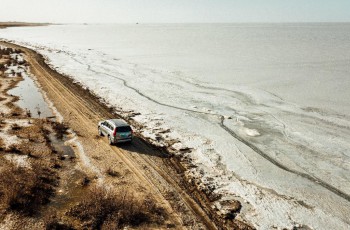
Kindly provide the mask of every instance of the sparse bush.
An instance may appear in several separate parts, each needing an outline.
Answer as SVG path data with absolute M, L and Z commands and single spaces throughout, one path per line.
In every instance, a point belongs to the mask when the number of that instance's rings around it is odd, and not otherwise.
M 121 176 L 119 172 L 114 170 L 115 169 L 109 168 L 106 170 L 106 174 L 113 177 L 120 177 Z
M 20 153 L 22 153 L 20 149 L 17 145 L 13 144 L 9 146 L 8 146 L 5 151 L 8 153 L 22 154 Z
M 53 219 L 52 222 L 47 223 L 45 224 L 45 228 L 48 230 L 73 230 L 76 229 L 71 226 L 71 225 L 60 222 L 56 219 Z
M 45 228 L 45 229 L 50 230 L 74 230 L 74 228 L 69 224 L 64 223 L 56 216 L 58 215 L 51 212 L 47 212 L 43 217 L 43 220 Z
M 85 176 L 81 179 L 80 183 L 82 186 L 86 186 L 90 184 L 91 180 L 89 177 Z
M 9 164 L 2 170 L 0 180 L 0 206 L 2 210 L 15 211 L 27 215 L 33 215 L 37 213 L 41 205 L 48 203 L 50 197 L 54 192 L 54 188 L 57 184 L 58 179 L 54 171 L 47 167 L 46 163 L 39 160 L 32 162 L 32 168 L 21 167 L 13 164 Z
M 31 111 L 29 109 L 25 109 L 26 116 L 29 118 L 33 117 L 32 116 Z
M 94 229 L 120 229 L 126 226 L 140 226 L 140 225 L 152 222 L 163 222 L 164 218 L 165 218 L 163 209 L 157 207 L 153 201 L 149 199 L 144 199 L 139 197 L 135 197 L 132 193 L 126 192 L 116 193 L 100 187 L 93 187 L 87 194 L 77 205 L 70 209 L 68 215 L 76 218 L 82 222 L 85 228 Z
M 56 135 L 57 138 L 62 139 L 64 135 L 68 134 L 67 129 L 68 131 L 68 127 L 65 123 L 53 122 L 52 126 L 55 131 Z
M 20 116 L 21 114 L 19 112 L 15 111 L 11 113 L 11 116 L 16 117 Z
M 5 62 L 5 66 L 8 66 L 6 67 L 11 66 L 12 63 L 11 60 L 6 60 Z
M 4 64 L 0 64 L 0 71 L 3 72 L 7 69 L 6 68 Z
M 15 131 L 18 130 L 22 129 L 21 128 L 18 124 L 15 123 L 11 125 L 11 129 Z
M 26 63 L 26 61 L 24 60 L 18 61 L 18 64 L 21 65 L 25 65 Z

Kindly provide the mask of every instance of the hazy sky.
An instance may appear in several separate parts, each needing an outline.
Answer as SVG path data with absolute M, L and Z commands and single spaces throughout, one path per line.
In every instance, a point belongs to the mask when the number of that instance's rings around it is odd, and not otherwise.
M 129 22 L 133 23 L 162 22 L 246 22 L 350 22 L 350 0 L 0 0 L 0 21 L 60 22 L 65 23 L 69 22 L 76 23 L 101 23 L 105 22 L 122 23 Z

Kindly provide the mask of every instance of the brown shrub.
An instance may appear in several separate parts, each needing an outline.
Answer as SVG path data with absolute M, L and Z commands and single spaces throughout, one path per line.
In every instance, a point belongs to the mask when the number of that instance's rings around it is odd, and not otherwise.
M 19 130 L 22 128 L 17 124 L 15 123 L 11 125 L 11 129 L 15 131 Z
M 0 64 L 0 71 L 3 72 L 7 69 L 6 68 L 4 64 Z
M 43 221 L 45 229 L 50 230 L 74 230 L 73 226 L 69 224 L 62 222 L 58 216 L 57 217 L 57 213 L 55 213 L 48 211 L 50 212 L 46 212 L 42 219 L 43 219 Z
M 106 170 L 106 174 L 112 177 L 120 177 L 121 175 L 119 172 L 111 168 L 109 168 Z
M 88 176 L 84 176 L 80 181 L 79 184 L 84 187 L 89 185 L 91 181 L 91 180 Z
M 52 126 L 56 134 L 56 137 L 60 139 L 62 139 L 64 135 L 68 134 L 67 129 L 68 131 L 68 127 L 65 123 L 53 122 Z
M 105 189 L 100 187 L 93 187 L 79 203 L 68 211 L 68 215 L 76 218 L 81 221 L 85 228 L 92 229 L 120 229 L 126 226 L 139 226 L 143 224 L 154 222 L 160 223 L 164 221 L 165 215 L 163 209 L 157 207 L 152 199 L 136 198 L 132 193 L 126 191 L 117 193 Z
M 32 168 L 21 167 L 13 164 L 9 164 L 2 170 L 0 180 L 0 205 L 1 209 L 9 211 L 15 211 L 25 215 L 35 215 L 39 210 L 40 206 L 49 202 L 49 198 L 54 192 L 54 188 L 57 184 L 58 179 L 54 171 L 47 167 L 46 163 L 38 160 L 33 162 L 32 163 Z
M 11 153 L 20 154 L 22 153 L 19 147 L 15 144 L 12 144 L 5 149 L 5 150 L 7 153 Z

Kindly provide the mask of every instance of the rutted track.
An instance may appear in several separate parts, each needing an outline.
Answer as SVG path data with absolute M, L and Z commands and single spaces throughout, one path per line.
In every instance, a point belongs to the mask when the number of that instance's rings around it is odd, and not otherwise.
M 163 152 L 145 143 L 141 139 L 136 139 L 130 150 L 116 147 L 110 147 L 105 139 L 96 139 L 96 122 L 102 118 L 115 117 L 113 111 L 100 103 L 98 99 L 68 78 L 59 74 L 47 66 L 43 57 L 30 49 L 17 46 L 16 47 L 25 51 L 32 73 L 37 77 L 38 81 L 67 122 L 76 131 L 85 149 L 90 146 L 94 151 L 104 154 L 107 157 L 117 157 L 136 177 L 136 182 L 149 190 L 157 198 L 159 202 L 165 205 L 170 216 L 176 224 L 176 229 L 191 228 L 200 228 L 215 229 L 221 225 L 216 226 L 199 204 L 195 202 L 184 186 L 177 183 L 181 182 L 181 175 L 173 174 L 171 169 L 167 170 L 156 164 L 171 160 L 168 158 L 158 158 Z M 168 191 L 173 192 L 176 196 L 176 200 L 172 197 L 166 197 Z M 188 225 L 183 220 L 192 220 L 192 225 Z M 15 45 L 5 44 L 10 47 Z M 182 207 L 180 210 L 177 206 Z

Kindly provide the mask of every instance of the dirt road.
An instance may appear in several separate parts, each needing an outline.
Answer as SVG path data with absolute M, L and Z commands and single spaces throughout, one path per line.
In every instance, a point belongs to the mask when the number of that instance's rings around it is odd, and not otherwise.
M 103 183 L 113 188 L 128 190 L 146 194 L 151 194 L 167 212 L 169 216 L 169 220 L 166 226 L 181 229 L 229 229 L 233 228 L 242 229 L 250 229 L 247 225 L 237 220 L 225 221 L 216 216 L 210 206 L 210 202 L 206 196 L 187 183 L 183 175 L 184 171 L 176 159 L 165 152 L 148 144 L 137 136 L 130 145 L 109 146 L 107 139 L 97 135 L 97 122 L 104 119 L 117 117 L 112 110 L 101 103 L 99 99 L 67 77 L 60 74 L 50 68 L 45 62 L 43 57 L 32 50 L 8 43 L 2 43 L 8 47 L 20 49 L 24 52 L 32 73 L 47 97 L 62 116 L 65 122 L 76 134 L 80 144 L 72 144 L 73 148 L 79 153 L 78 162 L 79 166 L 89 172 L 91 176 L 98 183 Z M 107 171 L 114 171 L 118 177 L 109 177 Z
M 74 84 L 68 79 L 58 74 L 47 66 L 41 56 L 34 52 L 28 49 L 20 48 L 25 52 L 31 71 L 36 77 L 39 84 L 57 109 L 63 117 L 64 121 L 77 133 L 78 139 L 82 146 L 72 146 L 80 150 L 79 165 L 88 171 L 98 180 L 102 180 L 111 186 L 122 187 L 128 190 L 134 190 L 150 194 L 163 206 L 170 216 L 171 223 L 179 228 L 204 228 L 215 229 L 215 226 L 204 212 L 193 200 L 189 195 L 185 193 L 178 183 L 182 183 L 177 178 L 176 172 L 165 166 L 163 162 L 169 160 L 166 155 L 158 150 L 153 148 L 137 138 L 133 141 L 132 145 L 114 146 L 110 146 L 105 138 L 101 138 L 97 136 L 97 122 L 103 119 L 115 117 L 115 115 L 107 108 L 99 103 L 92 95 L 85 91 L 79 86 Z M 107 170 L 112 170 L 122 176 L 119 178 L 110 178 L 105 176 Z M 6 43 L 7 48 L 13 46 Z

